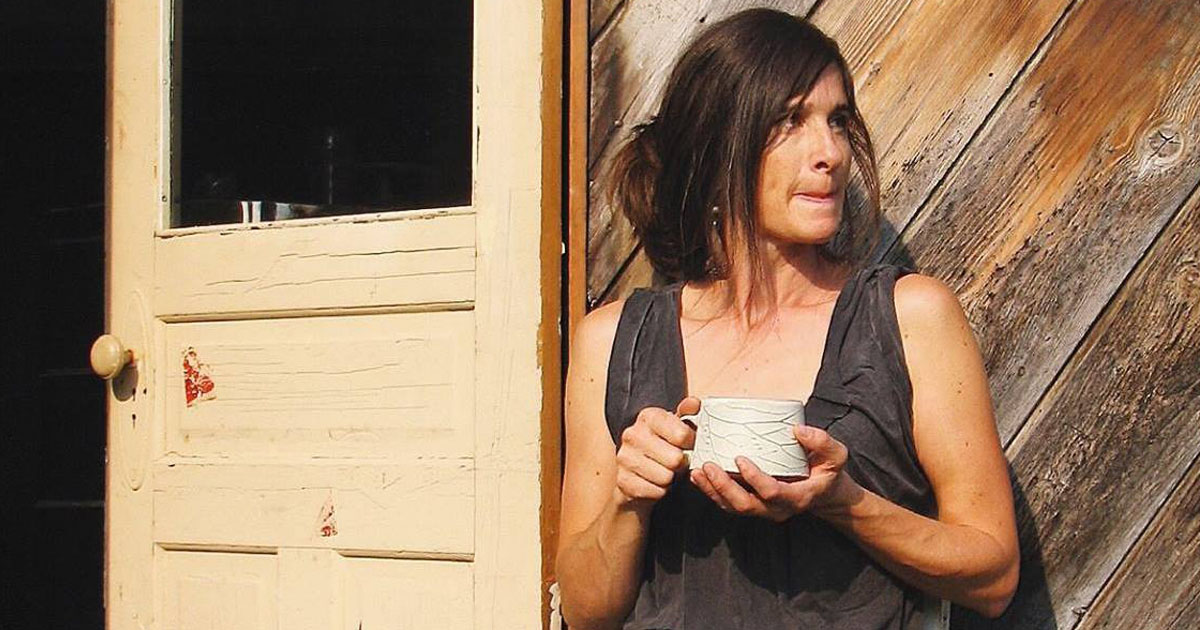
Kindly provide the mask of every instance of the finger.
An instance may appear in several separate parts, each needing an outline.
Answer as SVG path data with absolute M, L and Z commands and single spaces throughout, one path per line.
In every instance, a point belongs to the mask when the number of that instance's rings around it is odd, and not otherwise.
M 647 455 L 644 449 L 635 445 L 630 448 L 621 448 L 617 454 L 617 462 L 619 470 L 626 470 L 654 484 L 665 488 L 671 484 L 675 474 L 674 470 L 667 468 Z
M 630 471 L 617 471 L 617 487 L 624 495 L 632 499 L 644 499 L 656 501 L 666 495 L 666 489 L 652 483 Z
M 634 461 L 628 469 L 652 484 L 665 488 L 669 487 L 674 480 L 676 473 L 675 469 L 667 468 L 644 453 Z
M 736 457 L 735 462 L 744 480 L 759 498 L 768 503 L 776 501 L 781 498 L 783 485 L 773 477 L 761 471 L 752 461 L 745 457 Z
M 643 445 L 643 451 L 646 457 L 672 472 L 678 472 L 688 468 L 688 460 L 683 450 L 656 436 Z
M 691 482 L 715 503 L 724 510 L 729 511 L 733 511 L 732 507 L 715 489 L 705 474 L 701 469 L 696 469 L 691 471 L 690 478 Z
M 817 465 L 830 462 L 839 468 L 847 459 L 847 450 L 843 444 L 830 436 L 827 432 L 814 427 L 803 425 L 797 425 L 792 429 L 799 444 L 805 449 L 812 465 Z
M 647 414 L 645 422 L 651 431 L 675 447 L 682 449 L 689 449 L 694 445 L 695 429 L 687 425 L 677 416 L 673 414 L 664 412 L 660 413 Z
M 736 512 L 748 514 L 765 512 L 765 506 L 761 500 L 751 494 L 730 477 L 728 473 L 711 463 L 706 463 L 702 469 L 715 490 L 731 507 Z
M 665 487 L 670 485 L 674 477 L 674 470 L 667 468 L 647 454 L 647 449 L 652 448 L 656 443 L 668 449 L 672 448 L 656 436 L 651 435 L 644 429 L 640 431 L 634 430 L 627 430 L 622 437 L 622 446 L 617 450 L 616 459 L 619 470 L 627 470 L 646 479 L 652 483 Z

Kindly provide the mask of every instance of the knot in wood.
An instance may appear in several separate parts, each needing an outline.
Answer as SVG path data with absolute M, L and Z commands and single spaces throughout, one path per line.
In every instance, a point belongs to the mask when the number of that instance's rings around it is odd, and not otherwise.
M 1176 269 L 1174 287 L 1177 294 L 1184 302 L 1192 302 L 1200 293 L 1200 267 L 1195 258 L 1190 257 L 1181 260 Z
M 1183 135 L 1175 125 L 1165 124 L 1156 127 L 1147 132 L 1143 140 L 1143 150 L 1147 160 L 1158 166 L 1164 166 L 1176 162 L 1183 154 Z

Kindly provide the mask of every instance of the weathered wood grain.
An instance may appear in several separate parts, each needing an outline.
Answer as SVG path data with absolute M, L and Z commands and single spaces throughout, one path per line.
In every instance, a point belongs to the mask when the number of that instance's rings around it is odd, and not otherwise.
M 1009 449 L 1018 495 L 1026 506 L 1019 520 L 1024 550 L 1022 584 L 1015 602 L 1005 616 L 992 624 L 969 618 L 961 627 L 1029 628 L 1071 628 L 1105 583 L 1200 452 L 1200 395 L 1200 229 L 1200 193 L 1194 193 L 1110 304 L 1087 339 Z M 1053 609 L 1030 604 L 1035 601 L 1053 602 Z M 1123 627 L 1160 627 L 1138 623 Z M 1047 593 L 1035 592 L 1043 584 Z
M 655 272 L 644 252 L 639 247 L 630 259 L 627 266 L 623 269 L 610 289 L 604 297 L 604 302 L 607 303 L 628 297 L 636 288 L 653 286 L 655 279 Z
M 1182 24 L 1200 24 L 1200 4 L 1164 1 L 1132 4 L 1118 0 L 1099 0 L 1079 4 L 1041 59 L 1011 92 L 954 172 L 902 236 L 903 246 L 892 257 L 910 255 L 920 269 L 945 280 L 958 292 L 978 333 L 989 371 L 1001 437 L 1009 441 L 1114 292 L 1200 176 L 1200 117 L 1200 29 L 1178 27 Z
M 861 107 L 873 133 L 879 159 L 883 206 L 890 222 L 902 226 L 908 222 L 967 145 L 994 106 L 1062 14 L 1069 0 L 1042 2 L 1031 0 L 1008 3 L 950 3 L 927 0 L 874 0 L 870 2 L 828 1 L 816 7 L 811 20 L 836 39 L 853 69 Z M 610 275 L 621 267 L 633 246 L 625 220 L 602 206 L 604 201 L 593 194 L 590 287 L 594 296 L 612 283 Z M 593 168 L 593 179 L 603 185 L 605 155 Z
M 592 88 L 588 154 L 589 178 L 592 182 L 605 176 L 604 170 L 628 129 L 637 123 L 646 120 L 657 106 L 673 63 L 683 47 L 706 25 L 748 7 L 764 6 L 798 14 L 805 14 L 816 0 L 698 0 L 686 2 L 663 0 L 627 0 L 627 5 L 593 44 L 591 55 Z M 596 300 L 610 283 L 633 249 L 633 234 L 629 223 L 602 199 L 603 186 L 589 185 L 588 266 L 590 300 Z
M 960 154 L 1027 61 L 1034 55 L 1070 2 L 1066 0 L 1022 0 L 1015 2 L 941 2 L 934 0 L 894 0 L 868 3 L 842 1 L 826 2 L 813 14 L 813 21 L 838 41 L 854 71 L 860 107 L 870 126 L 879 157 L 882 206 L 889 221 L 898 226 L 907 224 Z
M 1122 629 L 1140 627 L 1167 630 L 1188 630 L 1200 627 L 1200 577 L 1200 493 L 1200 462 L 1193 462 L 1183 482 L 1134 548 L 1082 621 L 1081 630 Z M 1200 365 L 1192 364 L 1192 374 L 1200 373 Z
M 628 0 L 592 0 L 590 3 L 588 37 L 589 41 L 594 41 L 597 36 L 607 27 L 615 12 L 621 8 Z

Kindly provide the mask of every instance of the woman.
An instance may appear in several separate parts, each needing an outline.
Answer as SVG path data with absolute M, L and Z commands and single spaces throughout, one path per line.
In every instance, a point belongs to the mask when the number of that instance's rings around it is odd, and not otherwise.
M 1015 589 L 1019 563 L 1012 498 L 979 352 L 956 297 L 941 282 L 888 265 L 863 266 L 878 229 L 878 186 L 871 144 L 855 102 L 849 71 L 834 42 L 801 19 L 761 8 L 738 14 L 707 29 L 683 54 L 672 73 L 657 117 L 639 129 L 616 160 L 614 199 L 630 217 L 656 270 L 678 282 L 598 309 L 583 320 L 573 344 L 566 394 L 567 451 L 558 560 L 564 614 L 572 628 L 914 628 L 926 623 L 921 603 L 927 593 L 996 617 L 1005 609 Z M 788 483 L 765 475 L 746 459 L 738 459 L 739 480 L 710 463 L 690 472 L 683 451 L 692 447 L 695 431 L 679 417 L 699 410 L 699 398 L 712 395 L 804 399 L 808 426 L 794 431 L 812 466 L 809 478 Z M 852 208 L 845 201 L 852 167 L 856 166 L 869 200 Z

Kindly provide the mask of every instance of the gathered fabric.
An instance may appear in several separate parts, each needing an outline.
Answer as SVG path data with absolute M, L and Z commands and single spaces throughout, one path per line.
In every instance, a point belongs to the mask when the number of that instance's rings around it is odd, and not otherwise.
M 630 630 L 668 629 L 679 630 L 751 628 L 758 630 L 823 628 L 863 630 L 920 628 L 928 623 L 924 596 L 886 572 L 852 541 L 820 519 L 803 513 L 781 523 L 726 513 L 683 477 L 679 478 L 652 512 L 638 598 L 623 627 Z M 917 460 L 912 433 L 912 392 L 894 307 L 894 282 L 911 270 L 881 263 L 856 272 L 847 282 L 835 304 L 813 393 L 805 405 L 806 423 L 824 430 L 847 446 L 850 455 L 844 469 L 864 488 L 920 514 L 934 517 L 936 510 L 932 489 Z M 687 394 L 680 316 L 681 283 L 661 288 L 638 290 L 626 301 L 619 322 L 608 366 L 605 413 L 614 448 L 643 407 L 674 409 Z

